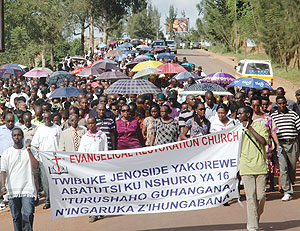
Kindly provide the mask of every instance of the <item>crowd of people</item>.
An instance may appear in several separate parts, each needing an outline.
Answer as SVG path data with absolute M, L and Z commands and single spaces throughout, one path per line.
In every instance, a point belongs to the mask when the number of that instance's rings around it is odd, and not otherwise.
M 226 88 L 233 94 L 227 97 L 215 96 L 212 91 L 207 91 L 204 96 L 186 95 L 180 95 L 184 85 L 169 75 L 162 79 L 156 78 L 151 79 L 155 85 L 161 89 L 163 93 L 138 95 L 134 94 L 123 95 L 115 94 L 105 94 L 104 90 L 110 85 L 110 81 L 95 80 L 94 75 L 87 78 L 76 77 L 73 83 L 67 77 L 59 87 L 54 83 L 48 86 L 43 79 L 27 79 L 22 76 L 18 77 L 14 76 L 0 81 L 0 105 L 1 121 L 0 132 L 1 184 L 1 194 L 9 193 L 9 204 L 13 217 L 15 230 L 20 230 L 25 227 L 32 229 L 34 207 L 42 191 L 44 192 L 44 209 L 50 208 L 49 186 L 42 160 L 39 156 L 37 151 L 95 152 L 110 150 L 120 150 L 165 144 L 178 141 L 201 136 L 220 131 L 242 123 L 244 128 L 244 134 L 240 162 L 241 185 L 245 187 L 248 209 L 248 230 L 257 230 L 259 218 L 263 210 L 265 198 L 265 184 L 269 182 L 268 191 L 280 190 L 283 194 L 282 201 L 289 201 L 293 192 L 293 185 L 295 181 L 296 163 L 299 156 L 298 132 L 300 131 L 300 89 L 296 93 L 297 103 L 285 98 L 285 91 L 281 86 L 275 90 L 276 99 L 273 103 L 270 98 L 271 93 L 269 89 L 242 89 Z M 79 88 L 84 92 L 75 97 L 49 99 L 49 95 L 57 88 L 68 86 Z M 186 85 L 195 84 L 195 79 L 189 78 Z M 1 200 L 1 210 L 6 208 L 5 201 Z M 89 221 L 94 222 L 99 217 L 91 216 Z

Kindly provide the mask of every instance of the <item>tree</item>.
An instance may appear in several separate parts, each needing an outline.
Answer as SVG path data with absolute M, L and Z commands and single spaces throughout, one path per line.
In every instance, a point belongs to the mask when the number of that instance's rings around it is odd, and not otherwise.
M 169 10 L 169 14 L 166 18 L 166 24 L 164 24 L 168 27 L 168 31 L 170 35 L 170 38 L 175 39 L 175 33 L 173 27 L 174 22 L 177 16 L 177 9 L 175 9 L 173 5 L 170 5 Z
M 129 34 L 131 38 L 136 38 L 153 39 L 157 38 L 159 33 L 161 29 L 160 24 L 160 13 L 159 13 L 157 8 L 153 8 L 151 4 L 147 7 L 147 8 L 129 17 L 127 26 L 126 30 L 128 34 Z
M 81 46 L 81 50 L 77 54 L 85 55 L 84 54 L 85 49 L 84 42 L 85 44 L 85 39 L 84 35 L 85 31 L 89 26 L 89 7 L 90 1 L 86 0 L 66 0 L 64 4 L 66 5 L 66 11 L 67 11 L 69 15 L 68 19 L 69 17 L 67 28 L 70 28 L 72 34 L 75 35 L 80 35 Z M 79 28 L 80 32 L 78 33 L 76 32 Z
M 91 4 L 91 9 L 96 9 L 93 13 L 95 22 L 95 26 L 103 33 L 103 37 L 104 43 L 107 43 L 109 33 L 110 33 L 117 28 L 121 20 L 128 16 L 128 15 L 136 13 L 141 10 L 145 9 L 147 5 L 147 1 L 143 0 L 120 0 L 116 1 L 106 0 L 94 0 Z

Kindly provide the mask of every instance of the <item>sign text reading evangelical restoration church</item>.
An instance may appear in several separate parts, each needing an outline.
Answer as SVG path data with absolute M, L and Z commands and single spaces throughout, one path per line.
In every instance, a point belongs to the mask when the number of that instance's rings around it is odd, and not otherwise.
M 209 135 L 165 145 L 127 150 L 120 150 L 97 153 L 40 152 L 47 171 L 50 188 L 51 210 L 52 218 L 96 215 L 139 214 L 184 211 L 209 208 L 219 206 L 232 199 L 238 197 L 237 182 L 235 178 L 238 170 L 239 149 L 242 135 L 240 125 L 231 129 Z

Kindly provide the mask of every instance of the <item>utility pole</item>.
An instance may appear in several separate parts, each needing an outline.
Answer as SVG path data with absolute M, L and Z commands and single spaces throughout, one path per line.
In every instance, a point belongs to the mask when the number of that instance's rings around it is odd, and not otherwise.
M 237 24 L 237 11 L 236 0 L 235 0 L 234 5 L 235 3 L 235 38 L 236 36 L 235 41 L 236 39 L 235 44 L 235 53 L 237 53 L 238 45 L 238 39 Z

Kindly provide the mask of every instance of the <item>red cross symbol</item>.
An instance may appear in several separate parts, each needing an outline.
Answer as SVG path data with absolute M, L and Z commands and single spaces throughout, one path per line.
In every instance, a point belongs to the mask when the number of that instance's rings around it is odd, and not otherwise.
M 59 158 L 56 156 L 54 156 L 56 157 L 51 160 L 55 160 L 56 164 L 57 164 L 58 172 L 60 172 L 60 168 L 58 164 L 58 160 L 61 160 L 61 158 Z

